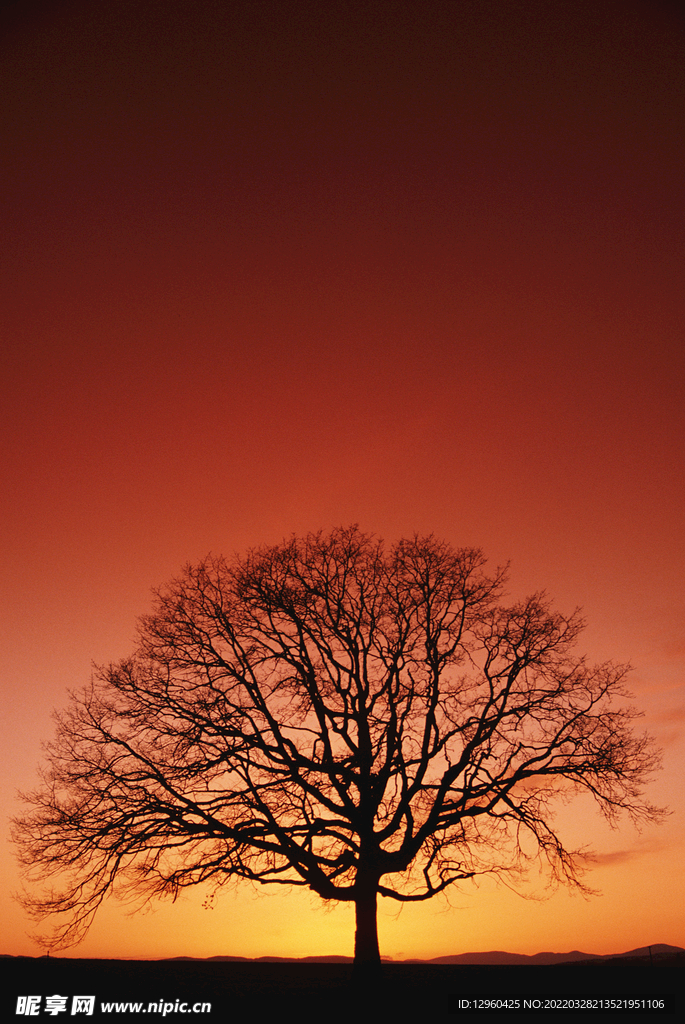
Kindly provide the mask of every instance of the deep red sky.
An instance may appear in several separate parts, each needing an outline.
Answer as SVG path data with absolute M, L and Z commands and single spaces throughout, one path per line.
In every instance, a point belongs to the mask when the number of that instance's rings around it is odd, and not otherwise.
M 391 540 L 415 532 L 433 532 L 459 546 L 482 546 L 495 564 L 512 558 L 514 594 L 546 587 L 563 611 L 582 604 L 589 622 L 584 646 L 591 656 L 634 663 L 633 690 L 665 752 L 665 772 L 649 794 L 677 812 L 659 830 L 606 832 L 585 807 L 564 814 L 569 832 L 596 844 L 600 857 L 590 882 L 605 893 L 590 903 L 561 894 L 550 903 L 529 903 L 487 887 L 458 896 L 452 912 L 437 903 L 380 920 L 384 954 L 426 957 L 474 949 L 617 951 L 656 941 L 685 946 L 684 852 L 683 536 L 685 29 L 674 5 L 651 2 L 252 2 L 124 2 L 20 5 L 2 24 L 2 441 L 4 569 L 2 582 L 3 812 L 15 813 L 14 789 L 31 787 L 53 708 L 89 678 L 90 665 L 129 654 L 136 616 L 149 608 L 150 589 L 209 551 L 226 552 L 352 521 Z M 201 897 L 131 922 L 110 910 L 76 955 L 293 954 L 351 951 L 353 928 L 346 909 L 325 916 L 315 901 L 227 894 L 213 915 L 200 909 Z M 4 952 L 33 952 L 25 919 L 6 894 L 18 885 L 9 846 L 2 859 Z

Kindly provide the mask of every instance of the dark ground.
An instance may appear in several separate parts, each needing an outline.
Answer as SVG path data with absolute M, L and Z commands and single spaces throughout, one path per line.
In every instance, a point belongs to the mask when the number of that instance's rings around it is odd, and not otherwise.
M 653 962 L 642 959 L 546 966 L 505 967 L 421 964 L 383 964 L 383 976 L 375 993 L 352 985 L 350 964 L 201 961 L 138 961 L 11 957 L 1 957 L 3 1021 L 36 1019 L 26 1015 L 17 1015 L 17 996 L 42 995 L 38 1020 L 88 1020 L 86 1013 L 71 1014 L 73 995 L 96 995 L 94 1018 L 124 1021 L 171 1019 L 237 1020 L 240 1013 L 258 1020 L 271 1013 L 292 1010 L 306 1020 L 323 1016 L 363 1024 L 369 1012 L 395 1015 L 396 1020 L 476 1019 L 484 1014 L 460 1011 L 457 1000 L 468 997 L 501 998 L 597 997 L 665 998 L 681 1017 L 684 1006 L 685 962 L 681 956 Z M 671 1013 L 588 1012 L 497 1012 L 496 1019 L 586 1020 L 609 1014 L 614 1019 L 674 1019 Z M 56 994 L 70 997 L 65 1012 L 47 1015 L 44 997 Z M 103 1013 L 102 1002 L 145 1003 L 145 1014 L 128 1009 Z M 211 1002 L 211 1013 L 189 1013 L 194 1003 Z M 179 1008 L 184 1001 L 189 1005 L 185 1013 Z M 163 1014 L 162 1003 L 170 1004 Z

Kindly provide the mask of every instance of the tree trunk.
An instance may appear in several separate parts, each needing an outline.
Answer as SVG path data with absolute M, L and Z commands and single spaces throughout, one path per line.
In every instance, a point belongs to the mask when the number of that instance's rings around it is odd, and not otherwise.
M 355 948 L 353 974 L 355 981 L 360 982 L 374 981 L 380 979 L 381 965 L 377 927 L 377 881 L 358 887 L 359 891 L 355 903 L 356 917 Z

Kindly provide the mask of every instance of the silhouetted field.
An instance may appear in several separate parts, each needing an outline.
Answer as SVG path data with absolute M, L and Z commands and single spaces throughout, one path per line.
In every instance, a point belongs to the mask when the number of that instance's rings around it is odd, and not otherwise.
M 350 963 L 326 963 L 230 961 L 138 961 L 11 957 L 1 958 L 4 1019 L 27 1020 L 28 1016 L 16 1015 L 18 996 L 41 995 L 39 1020 L 70 1020 L 73 996 L 96 996 L 93 1017 L 117 1020 L 194 1019 L 231 1020 L 236 1013 L 264 1014 L 291 1009 L 296 1013 L 331 1016 L 334 1020 L 359 1017 L 367 1009 L 397 1013 L 399 1020 L 418 1014 L 431 1020 L 481 1017 L 458 1010 L 456 1000 L 468 997 L 495 998 L 552 997 L 675 998 L 676 1013 L 681 1011 L 685 962 L 683 954 L 650 962 L 648 958 L 616 959 L 538 967 L 384 963 L 381 981 L 374 991 L 353 984 Z M 68 996 L 66 1011 L 52 1016 L 46 1013 L 45 996 Z M 582 1019 L 568 1012 L 558 1012 L 553 1019 Z M 142 1004 L 136 1009 L 130 1006 L 103 1008 L 105 1004 Z M 192 1008 L 211 1003 L 211 1011 Z M 497 1014 L 521 1019 L 520 1013 Z M 87 1020 L 86 1013 L 78 1013 L 74 1019 Z M 551 1019 L 539 1013 L 537 1019 Z

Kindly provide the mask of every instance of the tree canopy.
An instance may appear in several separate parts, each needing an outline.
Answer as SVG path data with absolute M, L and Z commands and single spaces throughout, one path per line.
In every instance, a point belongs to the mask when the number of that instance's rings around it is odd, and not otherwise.
M 626 667 L 610 663 L 593 666 L 573 652 L 583 620 L 554 611 L 542 593 L 513 604 L 502 603 L 506 571 L 488 572 L 482 552 L 416 536 L 390 546 L 352 526 L 254 550 L 241 558 L 208 557 L 157 592 L 155 610 L 141 619 L 134 656 L 98 669 L 90 685 L 60 715 L 41 789 L 27 797 L 33 809 L 15 823 L 15 837 L 30 878 L 51 881 L 47 895 L 29 890 L 24 903 L 35 916 L 55 915 L 60 923 L 49 942 L 57 947 L 79 942 L 108 893 L 146 898 L 169 895 L 201 882 L 219 887 L 233 879 L 308 887 L 325 900 L 354 901 L 357 915 L 356 963 L 377 963 L 376 896 L 418 902 L 483 873 L 501 875 L 541 859 L 553 879 L 581 887 L 577 854 L 565 847 L 553 824 L 553 803 L 573 792 L 588 792 L 612 824 L 623 811 L 637 821 L 658 819 L 660 812 L 640 796 L 659 759 L 649 738 L 634 731 L 635 710 L 624 704 Z

